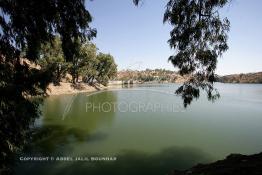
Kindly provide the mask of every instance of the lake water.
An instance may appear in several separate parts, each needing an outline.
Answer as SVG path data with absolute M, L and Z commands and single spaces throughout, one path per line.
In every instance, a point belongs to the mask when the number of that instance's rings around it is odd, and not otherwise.
M 36 123 L 36 139 L 27 149 L 26 153 L 20 155 L 20 157 L 33 156 L 64 156 L 73 158 L 80 157 L 85 158 L 85 161 L 32 161 L 17 161 L 16 174 L 84 174 L 98 175 L 112 174 L 116 175 L 133 174 L 165 174 L 174 169 L 183 169 L 188 168 L 198 163 L 206 163 L 225 158 L 229 153 L 254 154 L 262 151 L 262 85 L 250 84 L 215 84 L 222 97 L 214 103 L 209 102 L 204 93 L 198 100 L 193 102 L 187 109 L 183 108 L 182 100 L 172 92 L 179 86 L 175 84 L 156 84 L 154 85 L 141 85 L 130 88 L 122 88 L 99 92 L 70 95 L 52 96 L 46 99 L 42 107 L 43 115 Z M 92 157 L 113 157 L 117 160 L 105 161 L 86 161 Z

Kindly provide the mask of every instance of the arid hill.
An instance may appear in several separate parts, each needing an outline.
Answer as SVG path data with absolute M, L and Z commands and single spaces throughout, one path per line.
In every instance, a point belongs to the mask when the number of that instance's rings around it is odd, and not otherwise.
M 218 81 L 220 82 L 227 83 L 262 83 L 262 72 L 259 72 L 255 73 L 239 74 L 235 74 L 223 76 L 219 77 Z
M 124 81 L 129 80 L 131 80 L 141 82 L 149 82 L 154 81 L 161 82 L 180 83 L 182 83 L 186 81 L 188 77 L 189 76 L 182 76 L 177 73 L 178 72 L 162 69 L 156 69 L 150 70 L 152 69 L 148 69 L 144 70 L 139 70 L 141 71 L 135 70 L 123 70 L 118 72 L 116 80 Z

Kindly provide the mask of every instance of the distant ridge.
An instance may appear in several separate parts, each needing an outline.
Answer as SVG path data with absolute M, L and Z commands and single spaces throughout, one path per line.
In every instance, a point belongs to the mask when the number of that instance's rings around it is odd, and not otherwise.
M 218 82 L 227 83 L 262 83 L 262 72 L 257 72 L 255 73 L 250 73 L 242 74 L 244 73 L 238 74 L 233 74 L 229 75 L 221 76 L 218 78 Z
M 139 70 L 141 71 L 135 70 L 126 70 L 118 71 L 116 80 L 121 80 L 121 81 L 125 80 L 129 80 L 131 79 L 135 81 L 143 82 L 152 81 L 166 82 L 175 83 L 182 83 L 188 80 L 189 76 L 188 75 L 182 76 L 177 72 L 163 69 L 156 69 L 150 70 L 152 69 L 147 69 L 145 70 Z M 262 84 L 262 72 L 255 72 L 253 73 L 247 73 L 233 74 L 222 76 L 216 75 L 216 80 L 217 82 L 228 83 L 247 83 Z

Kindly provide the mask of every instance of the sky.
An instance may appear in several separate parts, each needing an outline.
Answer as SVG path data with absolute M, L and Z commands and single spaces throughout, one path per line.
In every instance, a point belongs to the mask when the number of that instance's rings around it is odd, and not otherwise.
M 132 2 L 132 0 L 95 0 L 91 1 L 87 0 L 85 5 L 93 17 L 92 27 L 98 30 L 97 36 L 93 41 L 98 47 L 100 52 L 109 53 L 114 56 L 115 60 L 118 65 L 118 70 L 128 69 L 141 70 L 148 68 L 152 69 L 159 68 L 172 70 L 176 70 L 170 62 L 168 62 L 168 57 L 174 53 L 170 48 L 167 42 L 170 36 L 170 30 L 173 28 L 167 23 L 163 25 L 163 16 L 167 0 L 144 0 L 137 8 Z M 221 16 L 228 17 L 231 23 L 228 42 L 229 46 L 229 50 L 218 59 L 217 74 L 222 75 L 241 73 L 255 72 L 262 71 L 262 43 L 262 0 L 231 0 L 230 4 L 224 7 L 221 11 Z

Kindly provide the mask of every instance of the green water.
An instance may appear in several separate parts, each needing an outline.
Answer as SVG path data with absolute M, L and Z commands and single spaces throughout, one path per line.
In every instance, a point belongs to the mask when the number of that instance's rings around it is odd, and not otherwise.
M 234 84 L 216 84 L 222 97 L 214 103 L 208 102 L 204 94 L 196 101 L 186 109 L 183 108 L 181 99 L 173 94 L 178 85 L 172 84 L 158 84 L 154 85 L 142 85 L 129 88 L 123 88 L 93 93 L 87 93 L 72 95 L 53 96 L 46 99 L 42 107 L 43 115 L 36 123 L 35 141 L 28 147 L 26 152 L 19 156 L 57 156 L 84 157 L 99 156 L 104 157 L 108 156 L 117 157 L 116 161 L 67 161 L 39 162 L 17 161 L 16 174 L 89 174 L 94 175 L 117 174 L 165 174 L 174 169 L 183 169 L 188 168 L 198 163 L 206 163 L 221 159 L 231 153 L 252 154 L 262 152 L 262 85 Z

